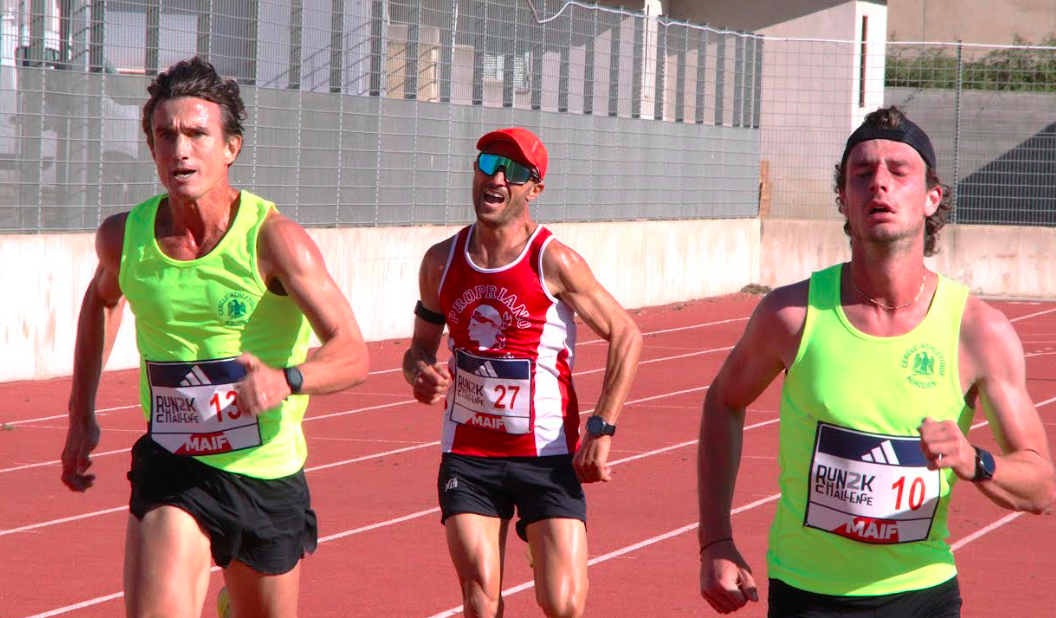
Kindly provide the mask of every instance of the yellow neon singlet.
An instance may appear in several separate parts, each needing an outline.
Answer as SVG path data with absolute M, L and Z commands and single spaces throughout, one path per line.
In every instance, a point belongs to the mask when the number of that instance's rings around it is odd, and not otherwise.
M 304 466 L 306 446 L 300 424 L 309 399 L 304 395 L 289 396 L 282 404 L 255 418 L 239 412 L 237 385 L 245 371 L 234 359 L 246 351 L 272 367 L 280 368 L 304 362 L 308 346 L 309 323 L 291 298 L 269 292 L 259 273 L 256 246 L 260 227 L 275 205 L 242 190 L 238 210 L 226 234 L 211 252 L 196 260 L 178 261 L 161 252 L 155 238 L 155 219 L 163 194 L 134 207 L 127 218 L 119 279 L 120 286 L 135 315 L 137 343 L 141 358 L 140 399 L 154 440 L 175 454 L 194 456 L 204 463 L 227 471 L 267 479 L 291 475 Z
M 813 274 L 809 284 L 809 301 L 800 347 L 783 385 L 780 408 L 780 498 L 769 538 L 768 573 L 794 587 L 821 594 L 851 596 L 891 594 L 939 585 L 957 574 L 948 544 L 947 514 L 950 486 L 957 479 L 951 470 L 929 471 L 919 448 L 918 426 L 926 415 L 936 421 L 955 420 L 966 433 L 974 411 L 965 404 L 958 371 L 959 331 L 968 289 L 941 276 L 927 316 L 910 332 L 896 337 L 875 337 L 859 331 L 848 321 L 840 301 L 841 264 Z

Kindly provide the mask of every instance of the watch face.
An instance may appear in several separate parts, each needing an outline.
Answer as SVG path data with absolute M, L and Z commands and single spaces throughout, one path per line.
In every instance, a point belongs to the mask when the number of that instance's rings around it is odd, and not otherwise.
M 599 416 L 592 416 L 588 418 L 586 425 L 587 432 L 596 437 L 600 436 L 605 422 Z
M 988 452 L 980 448 L 976 447 L 977 454 L 976 465 L 976 480 L 984 480 L 991 479 L 996 469 L 996 463 L 992 455 Z

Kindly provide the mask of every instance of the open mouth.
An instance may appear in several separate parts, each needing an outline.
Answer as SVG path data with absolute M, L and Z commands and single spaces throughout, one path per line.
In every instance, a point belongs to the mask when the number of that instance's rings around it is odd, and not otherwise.
M 502 204 L 505 200 L 504 196 L 501 193 L 486 191 L 483 194 L 483 198 L 486 203 L 494 205 Z
M 185 169 L 179 169 L 173 172 L 174 177 L 178 179 L 187 179 L 195 173 L 195 170 Z
M 893 213 L 894 211 L 886 205 L 876 205 L 870 208 L 869 213 L 870 215 L 888 213 Z

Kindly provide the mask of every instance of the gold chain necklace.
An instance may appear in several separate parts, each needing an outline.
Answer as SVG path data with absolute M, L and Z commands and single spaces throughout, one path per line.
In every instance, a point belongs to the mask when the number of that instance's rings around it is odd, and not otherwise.
M 861 296 L 867 299 L 875 305 L 887 311 L 893 311 L 910 306 L 919 300 L 922 294 L 926 281 L 926 272 L 922 279 L 922 282 L 917 294 L 912 301 L 896 306 L 890 306 L 882 303 L 862 292 L 853 282 L 853 276 L 849 275 L 848 279 L 853 289 Z

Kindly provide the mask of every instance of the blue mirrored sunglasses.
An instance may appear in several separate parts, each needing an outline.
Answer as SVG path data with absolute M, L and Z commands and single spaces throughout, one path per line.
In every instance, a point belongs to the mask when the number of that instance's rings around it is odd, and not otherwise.
M 531 180 L 539 181 L 538 172 L 533 168 L 524 165 L 506 157 L 482 152 L 477 157 L 477 167 L 481 172 L 491 177 L 502 167 L 507 183 L 515 185 L 522 185 Z

